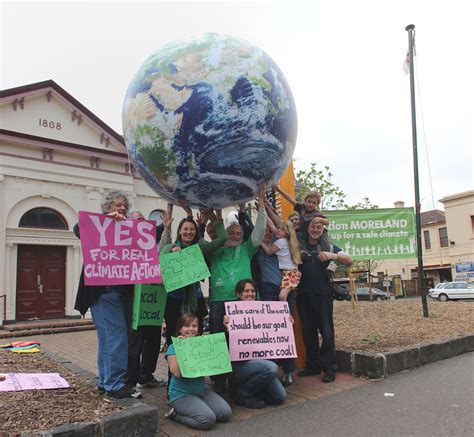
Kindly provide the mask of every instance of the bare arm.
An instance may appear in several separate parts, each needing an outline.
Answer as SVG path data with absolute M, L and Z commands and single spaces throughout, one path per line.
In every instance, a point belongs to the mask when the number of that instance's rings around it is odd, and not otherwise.
M 275 227 L 278 227 L 281 223 L 282 221 L 280 217 L 275 212 L 272 207 L 270 203 L 265 199 L 265 209 L 269 218 L 271 219 L 272 223 Z
M 275 254 L 276 253 L 280 250 L 275 244 L 270 244 L 272 245 L 262 242 L 261 242 L 260 246 L 261 246 L 266 255 L 270 256 Z
M 353 262 L 352 258 L 346 253 L 341 251 L 337 253 L 327 252 L 321 252 L 318 254 L 318 258 L 322 261 L 329 261 L 333 260 L 345 265 L 351 265 Z
M 173 376 L 178 377 L 176 378 L 181 378 L 182 375 L 181 374 L 179 366 L 176 355 L 169 355 L 165 358 L 167 358 L 170 370 Z
M 279 192 L 281 196 L 285 199 L 293 206 L 295 206 L 297 202 L 296 201 L 296 200 L 287 193 L 276 186 L 274 186 L 274 189 L 278 192 Z

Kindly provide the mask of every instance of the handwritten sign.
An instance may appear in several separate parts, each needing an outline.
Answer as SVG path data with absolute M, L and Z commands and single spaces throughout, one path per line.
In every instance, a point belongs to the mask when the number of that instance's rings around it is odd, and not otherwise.
M 138 326 L 161 326 L 163 321 L 164 310 L 166 302 L 167 296 L 166 290 L 162 284 L 137 284 L 134 288 L 134 299 L 132 319 L 132 329 L 136 330 Z
M 41 373 L 7 373 L 5 380 L 0 382 L 0 392 L 7 391 L 39 390 L 50 389 L 65 388 L 69 387 L 68 382 L 57 373 L 49 373 L 45 374 Z
M 173 337 L 173 342 L 180 370 L 183 377 L 194 378 L 201 376 L 209 376 L 232 372 L 228 348 L 224 332 L 223 333 L 194 337 L 182 339 Z
M 166 254 L 160 256 L 160 262 L 161 272 L 166 290 L 168 292 L 184 287 L 187 285 L 197 282 L 210 276 L 210 274 L 199 245 L 195 244 L 183 250 Z
M 161 282 L 161 276 L 156 245 L 156 224 L 152 221 L 136 220 L 116 221 L 102 214 L 79 211 L 79 224 L 81 235 L 81 244 L 84 261 L 84 280 L 86 285 L 105 285 L 151 283 Z
M 230 350 L 231 361 L 236 361 L 262 359 L 272 359 L 293 358 L 297 356 L 293 329 L 293 325 L 290 320 L 290 312 L 287 302 L 236 301 L 225 303 L 226 314 L 230 316 L 228 328 L 229 332 Z

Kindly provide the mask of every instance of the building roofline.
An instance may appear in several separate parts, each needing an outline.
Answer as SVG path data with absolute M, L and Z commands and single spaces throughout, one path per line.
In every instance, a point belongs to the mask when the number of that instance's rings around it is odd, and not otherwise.
M 469 190 L 467 191 L 466 191 L 445 196 L 443 198 L 439 199 L 439 202 L 444 203 L 447 201 L 448 201 L 465 198 L 465 197 L 474 196 L 474 190 Z
M 121 144 L 125 147 L 125 145 L 123 137 L 93 113 L 53 80 L 49 79 L 44 81 L 11 88 L 0 91 L 0 99 L 4 99 L 10 97 L 19 96 L 43 89 L 52 88 L 65 99 L 71 103 L 72 105 L 76 107 L 99 126 L 107 132 Z

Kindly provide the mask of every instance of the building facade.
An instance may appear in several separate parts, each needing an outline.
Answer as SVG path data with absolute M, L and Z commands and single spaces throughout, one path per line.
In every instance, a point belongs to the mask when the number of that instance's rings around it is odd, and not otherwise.
M 431 287 L 440 282 L 451 281 L 474 281 L 474 190 L 468 191 L 447 196 L 439 200 L 444 204 L 445 211 L 437 210 L 421 212 L 422 238 L 422 248 L 425 282 L 426 287 Z M 416 258 L 400 260 L 378 260 L 376 269 L 379 276 L 391 278 L 398 275 L 402 280 L 409 280 L 418 279 L 417 268 L 418 263 Z M 404 205 L 396 203 L 395 207 Z
M 79 313 L 73 309 L 82 263 L 80 243 L 71 230 L 77 221 L 77 212 L 81 210 L 99 212 L 104 192 L 118 188 L 128 193 L 133 207 L 142 211 L 146 217 L 156 217 L 167 204 L 145 184 L 130 165 L 122 137 L 52 80 L 0 91 L 0 296 L 5 296 L 4 300 L 0 299 L 1 314 L 5 313 L 5 324 L 25 320 L 78 317 Z M 176 222 L 183 214 L 178 208 Z

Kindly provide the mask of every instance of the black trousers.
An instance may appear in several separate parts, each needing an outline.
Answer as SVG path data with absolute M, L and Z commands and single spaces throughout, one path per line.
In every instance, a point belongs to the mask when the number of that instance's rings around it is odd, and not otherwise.
M 128 346 L 128 363 L 127 378 L 128 382 L 134 385 L 137 383 L 146 383 L 153 379 L 153 373 L 155 372 L 161 344 L 161 326 L 139 326 L 136 331 L 132 329 L 129 331 Z
M 337 366 L 336 361 L 335 338 L 333 319 L 333 301 L 330 294 L 305 294 L 299 293 L 296 298 L 298 313 L 302 324 L 303 332 L 303 339 L 306 351 L 306 368 L 327 371 L 336 371 Z M 320 346 L 319 342 L 319 333 L 322 338 L 322 342 Z

